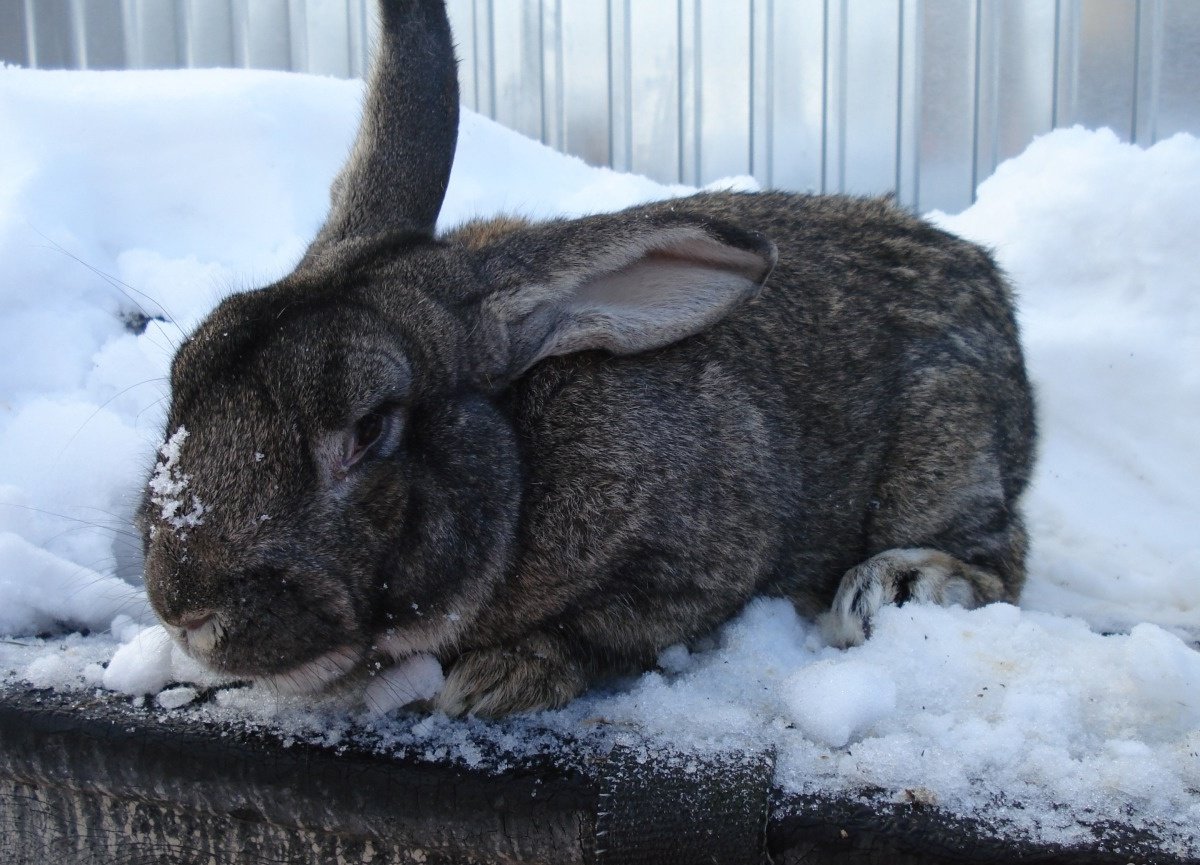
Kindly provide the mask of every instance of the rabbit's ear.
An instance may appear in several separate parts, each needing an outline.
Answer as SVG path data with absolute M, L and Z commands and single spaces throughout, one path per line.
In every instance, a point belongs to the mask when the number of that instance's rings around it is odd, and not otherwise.
M 354 148 L 331 190 L 331 211 L 309 254 L 343 240 L 372 236 L 387 232 L 431 236 L 447 187 L 456 144 L 459 113 L 457 70 L 450 29 L 443 0 L 380 0 L 381 26 L 361 122 Z
M 483 302 L 484 314 L 500 323 L 499 369 L 490 370 L 500 381 L 511 380 L 545 357 L 592 349 L 627 355 L 662 347 L 707 329 L 757 293 L 774 266 L 777 254 L 774 244 L 761 235 L 711 220 L 671 219 L 653 226 L 616 215 L 546 225 L 513 234 L 487 252 L 484 270 L 493 285 L 503 285 Z

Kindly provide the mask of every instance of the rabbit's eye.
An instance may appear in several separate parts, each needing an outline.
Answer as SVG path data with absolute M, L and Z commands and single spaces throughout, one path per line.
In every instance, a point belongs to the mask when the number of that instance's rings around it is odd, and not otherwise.
M 359 420 L 355 428 L 355 435 L 358 447 L 364 449 L 373 445 L 382 435 L 384 427 L 384 419 L 380 412 L 374 411 Z
M 399 445 L 404 429 L 403 410 L 398 404 L 388 403 L 377 407 L 326 440 L 328 444 L 323 449 L 334 480 L 344 480 L 353 468 L 368 457 L 386 457 L 391 455 Z
M 383 437 L 387 424 L 387 417 L 382 410 L 375 410 L 362 417 L 354 426 L 352 448 L 347 457 L 348 466 L 356 463 Z

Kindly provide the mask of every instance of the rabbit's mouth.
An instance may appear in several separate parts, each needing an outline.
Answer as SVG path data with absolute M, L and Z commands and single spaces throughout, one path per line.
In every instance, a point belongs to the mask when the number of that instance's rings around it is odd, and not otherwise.
M 277 693 L 289 695 L 309 695 L 336 690 L 341 681 L 350 678 L 374 659 L 385 665 L 389 662 L 401 663 L 419 655 L 436 655 L 459 642 L 475 611 L 458 611 L 468 605 L 463 603 L 444 613 L 430 613 L 405 626 L 389 628 L 378 635 L 365 650 L 351 645 L 339 646 L 316 657 L 280 672 L 254 677 L 255 682 Z

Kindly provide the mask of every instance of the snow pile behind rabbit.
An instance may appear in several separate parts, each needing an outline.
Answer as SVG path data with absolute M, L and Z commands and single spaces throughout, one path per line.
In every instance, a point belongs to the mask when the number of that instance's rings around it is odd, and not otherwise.
M 1042 396 L 1043 456 L 1028 504 L 1033 547 L 1023 613 L 1004 605 L 971 612 L 911 606 L 881 612 L 871 641 L 847 653 L 828 650 L 784 602 L 759 602 L 718 635 L 719 647 L 696 652 L 677 644 L 660 655 L 657 669 L 615 692 L 600 691 L 536 722 L 565 728 L 599 716 L 690 748 L 746 738 L 775 742 L 785 756 L 780 779 L 795 786 L 926 786 L 948 804 L 969 802 L 987 789 L 1043 789 L 1049 802 L 1134 804 L 1142 814 L 1188 815 L 1188 786 L 1195 790 L 1196 707 L 1180 696 L 1196 693 L 1193 653 L 1153 625 L 1110 638 L 1028 608 L 1085 616 L 1097 629 L 1126 629 L 1146 620 L 1196 639 L 1198 465 L 1189 433 L 1200 423 L 1196 381 L 1197 307 L 1190 276 L 1200 269 L 1189 234 L 1200 198 L 1200 144 L 1183 136 L 1145 151 L 1119 144 L 1111 134 L 1066 130 L 1043 139 L 982 187 L 980 203 L 945 225 L 993 246 L 1021 289 L 1031 369 Z M 143 74 L 117 80 L 87 75 L 58 77 L 4 70 L 4 103 L 13 119 L 2 226 L 5 343 L 26 348 L 4 367 L 3 501 L 0 547 L 0 632 L 27 636 L 67 624 L 99 630 L 143 602 L 138 591 L 112 576 L 122 548 L 106 534 L 72 531 L 48 511 L 98 519 L 79 505 L 113 511 L 146 477 L 130 469 L 162 443 L 163 422 L 150 408 L 159 396 L 126 389 L 163 371 L 174 327 L 153 321 L 141 337 L 124 333 L 112 314 L 129 303 L 58 252 L 22 221 L 164 302 L 186 326 L 205 313 L 223 287 L 245 287 L 246 273 L 279 275 L 293 266 L 324 207 L 320 176 L 332 176 L 353 122 L 354 84 L 251 73 Z M 538 215 L 607 209 L 672 193 L 641 179 L 588 169 L 467 116 L 445 221 L 522 206 Z M 39 687 L 91 687 L 102 682 L 114 639 L 77 636 L 23 649 L 5 646 L 6 666 Z M 128 690 L 154 694 L 166 681 L 205 682 L 200 670 L 172 653 L 127 617 L 114 633 L 127 642 Z M 472 758 L 450 722 L 434 718 L 396 728 L 397 743 Z M 282 706 L 230 690 L 194 712 L 282 712 Z M 63 131 L 83 122 L 112 147 L 84 147 Z M 499 178 L 491 168 L 496 153 L 510 154 L 514 173 Z M 188 703 L 185 684 L 162 696 L 162 706 Z M 157 225 L 163 244 L 142 248 L 149 224 Z M 127 190 L 156 178 L 152 200 Z M 194 159 L 185 177 L 174 160 L 186 150 Z M 43 286 L 33 304 L 24 285 Z M 291 141 L 289 161 L 276 156 Z

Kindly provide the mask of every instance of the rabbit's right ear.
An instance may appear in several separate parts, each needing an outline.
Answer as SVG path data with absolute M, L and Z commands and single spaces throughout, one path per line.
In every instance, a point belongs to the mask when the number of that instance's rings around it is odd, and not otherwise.
M 536 226 L 514 233 L 484 252 L 483 272 L 493 290 L 482 302 L 480 311 L 498 334 L 483 360 L 485 378 L 502 387 L 543 358 L 594 349 L 620 354 L 634 354 L 666 346 L 711 327 L 757 293 L 775 265 L 778 251 L 766 237 L 719 220 L 683 215 L 647 220 L 616 214 Z
M 332 209 L 325 224 L 309 249 L 309 255 L 341 241 L 393 232 L 431 237 L 446 190 L 455 149 L 459 114 L 459 92 L 451 32 L 443 0 L 380 0 L 380 38 L 374 57 L 364 111 L 353 150 L 331 189 Z

